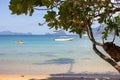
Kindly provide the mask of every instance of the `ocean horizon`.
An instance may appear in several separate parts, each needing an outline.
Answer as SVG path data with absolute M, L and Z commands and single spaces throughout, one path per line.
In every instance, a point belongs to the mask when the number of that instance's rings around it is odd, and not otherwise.
M 82 38 L 78 38 L 80 37 L 76 35 L 66 35 L 75 39 L 71 41 L 65 41 L 59 42 L 61 41 L 55 41 L 55 39 L 61 37 L 57 35 L 52 36 L 54 35 L 0 35 L 0 74 L 42 74 L 64 73 L 80 73 L 84 72 L 91 73 L 102 73 L 113 72 L 117 73 L 117 71 L 109 64 L 96 55 L 92 48 L 92 45 L 87 36 L 83 36 Z M 24 41 L 24 43 L 22 44 L 17 44 L 17 41 L 20 40 Z M 117 37 L 116 42 L 119 46 L 120 44 L 120 43 Z M 98 39 L 96 40 L 100 41 L 100 36 L 99 36 L 95 38 Z M 99 49 L 103 52 L 104 52 L 100 47 Z

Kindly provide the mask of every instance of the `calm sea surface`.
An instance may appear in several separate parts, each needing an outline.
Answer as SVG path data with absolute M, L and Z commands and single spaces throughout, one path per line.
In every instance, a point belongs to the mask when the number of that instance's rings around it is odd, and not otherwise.
M 72 41 L 59 42 L 54 40 L 54 39 L 60 37 L 58 36 L 47 36 L 37 35 L 33 35 L 31 36 L 0 36 L 0 74 L 36 74 L 40 73 L 42 74 L 61 73 L 72 73 L 91 72 L 106 72 L 110 71 L 112 72 L 116 72 L 116 70 L 107 63 L 97 56 L 92 49 L 92 47 L 91 43 L 86 36 L 81 39 L 80 40 L 78 36 L 68 36 L 74 38 L 74 40 Z M 23 40 L 24 42 L 24 44 L 18 44 L 15 42 L 19 40 Z M 120 45 L 119 38 L 117 38 L 116 41 L 116 43 Z M 99 41 L 100 37 L 95 38 Z M 102 50 L 101 48 L 100 50 Z

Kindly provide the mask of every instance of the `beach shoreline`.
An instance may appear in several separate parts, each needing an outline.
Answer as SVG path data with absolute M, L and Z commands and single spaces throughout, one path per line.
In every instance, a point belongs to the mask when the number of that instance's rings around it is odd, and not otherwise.
M 107 75 L 109 74 L 86 74 L 88 73 L 84 74 L 86 73 L 82 74 L 83 73 L 79 74 L 0 74 L 0 80 L 84 80 L 82 79 L 89 80 L 119 80 L 120 79 L 119 74 L 113 74 L 115 75 L 111 74 Z

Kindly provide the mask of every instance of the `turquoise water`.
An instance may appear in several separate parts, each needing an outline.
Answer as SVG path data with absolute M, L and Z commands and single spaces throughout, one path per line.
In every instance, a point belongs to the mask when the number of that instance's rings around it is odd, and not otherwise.
M 49 36 L 37 35 L 33 35 L 31 36 L 0 36 L 0 73 L 3 74 L 34 74 L 32 73 L 36 74 L 40 73 L 42 74 L 61 73 L 71 73 L 90 72 L 106 72 L 110 71 L 115 72 L 114 68 L 113 68 L 107 63 L 101 59 L 96 55 L 92 49 L 92 47 L 91 43 L 86 36 L 81 39 L 80 40 L 78 36 L 69 36 L 74 38 L 74 40 L 72 41 L 60 42 L 54 41 L 54 39 L 60 37 L 58 36 Z M 24 44 L 18 44 L 15 42 L 19 40 L 23 40 L 24 42 Z M 116 43 L 120 44 L 118 39 L 117 38 Z M 99 40 L 99 37 L 97 37 L 97 40 Z

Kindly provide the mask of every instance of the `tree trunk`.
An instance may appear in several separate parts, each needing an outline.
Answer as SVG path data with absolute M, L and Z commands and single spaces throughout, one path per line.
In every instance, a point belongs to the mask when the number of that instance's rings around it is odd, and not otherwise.
M 94 38 L 91 27 L 90 26 L 92 25 L 88 25 L 87 28 L 87 32 L 88 36 L 91 41 L 93 45 L 93 49 L 97 55 L 107 62 L 111 65 L 120 73 L 120 67 L 117 63 L 107 56 L 106 56 L 96 48 L 96 45 L 103 47 L 104 46 L 100 43 L 96 42 L 96 40 Z
M 95 44 L 93 44 L 93 49 L 97 55 L 110 64 L 120 73 L 120 66 L 114 61 L 110 58 L 101 53 L 98 49 L 97 49 Z
M 106 52 L 114 61 L 119 62 L 120 60 L 120 47 L 116 45 L 112 42 L 107 42 L 103 44 L 103 48 Z

